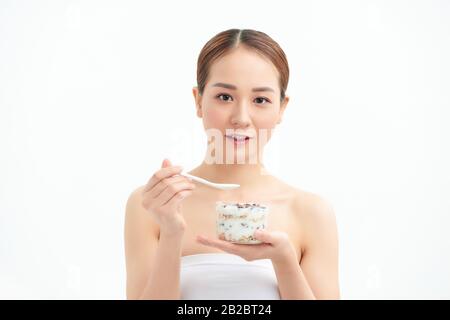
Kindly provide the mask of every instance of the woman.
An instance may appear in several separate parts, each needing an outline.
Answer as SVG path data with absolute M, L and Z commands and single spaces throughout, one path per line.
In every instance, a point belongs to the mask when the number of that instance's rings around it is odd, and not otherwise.
M 231 29 L 218 34 L 206 43 L 199 55 L 197 69 L 197 87 L 193 88 L 197 116 L 202 119 L 205 131 L 214 133 L 214 139 L 208 139 L 208 150 L 203 162 L 188 173 L 214 182 L 240 184 L 238 189 L 223 191 L 199 184 L 181 175 L 182 169 L 166 159 L 145 185 L 132 192 L 126 204 L 125 234 L 125 247 L 127 274 L 127 299 L 340 299 L 338 275 L 338 237 L 335 217 L 332 207 L 319 196 L 290 186 L 265 171 L 262 156 L 265 144 L 270 138 L 271 132 L 281 120 L 289 99 L 285 94 L 288 82 L 289 70 L 285 54 L 276 42 L 264 33 L 247 29 Z M 268 227 L 253 236 L 263 244 L 236 244 L 216 238 L 214 203 L 218 201 L 259 201 L 270 204 Z

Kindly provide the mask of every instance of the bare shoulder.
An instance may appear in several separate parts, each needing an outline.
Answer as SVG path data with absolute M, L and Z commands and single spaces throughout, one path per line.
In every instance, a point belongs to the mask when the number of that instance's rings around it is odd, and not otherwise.
M 298 213 L 300 222 L 299 229 L 302 235 L 302 256 L 300 261 L 302 270 L 314 294 L 317 299 L 339 299 L 340 295 L 339 282 L 339 245 L 336 219 L 333 207 L 329 200 L 322 196 L 308 191 L 297 189 L 294 196 L 293 201 L 294 210 Z
M 132 191 L 128 197 L 126 205 L 125 215 L 125 222 L 128 230 L 137 228 L 140 226 L 144 226 L 150 230 L 156 237 L 159 233 L 159 229 L 157 224 L 151 216 L 146 210 L 143 206 L 143 193 L 145 185 L 138 187 Z
M 329 244 L 333 246 L 337 246 L 338 240 L 337 222 L 333 206 L 329 200 L 322 196 L 308 191 L 298 190 L 293 202 L 293 206 L 300 216 L 301 222 L 301 231 L 303 235 L 304 243 L 304 248 L 305 252 L 309 249 L 316 250 L 316 248 L 322 247 L 323 248 Z
M 303 218 L 310 220 L 331 220 L 335 219 L 334 209 L 330 201 L 324 197 L 315 193 L 303 190 L 296 189 L 294 198 L 293 199 L 293 205 L 299 212 L 303 214 Z
M 126 215 L 133 215 L 137 213 L 135 212 L 142 212 L 141 209 L 145 210 L 142 206 L 143 194 L 144 186 L 140 186 L 131 191 L 131 192 L 128 197 L 126 204 Z
M 146 283 L 149 271 L 152 267 L 152 259 L 158 243 L 158 235 L 155 221 L 143 206 L 143 194 L 144 186 L 140 186 L 131 192 L 126 203 L 124 239 L 126 264 L 126 289 L 127 299 L 138 299 L 142 292 L 144 283 Z
M 289 194 L 290 206 L 300 230 L 303 244 L 305 249 L 314 239 L 322 233 L 326 233 L 331 234 L 336 233 L 336 218 L 333 206 L 329 200 L 318 194 L 292 186 L 278 179 L 278 183 L 282 186 L 284 194 Z
M 277 189 L 282 190 L 283 195 L 288 195 L 289 200 L 291 203 L 292 208 L 294 212 L 301 216 L 302 219 L 326 218 L 326 217 L 330 218 L 334 216 L 333 209 L 331 203 L 324 197 L 309 191 L 295 187 L 279 179 L 275 178 Z

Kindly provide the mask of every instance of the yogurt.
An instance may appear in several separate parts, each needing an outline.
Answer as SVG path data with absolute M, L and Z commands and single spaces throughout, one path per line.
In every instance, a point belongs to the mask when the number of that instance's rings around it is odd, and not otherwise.
M 216 225 L 217 237 L 220 239 L 239 244 L 259 244 L 263 241 L 257 240 L 253 237 L 254 232 L 259 229 L 263 229 L 267 228 L 269 206 L 256 203 L 251 203 L 229 202 L 218 201 L 216 204 L 216 215 L 217 213 Z

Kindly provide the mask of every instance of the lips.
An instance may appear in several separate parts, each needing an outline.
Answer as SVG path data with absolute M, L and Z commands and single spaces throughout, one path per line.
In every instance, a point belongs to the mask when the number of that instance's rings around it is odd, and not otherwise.
M 230 138 L 238 141 L 251 139 L 252 137 L 248 135 L 242 134 L 230 134 L 225 136 L 228 138 Z
M 231 140 L 232 142 L 233 140 L 233 145 L 238 147 L 243 146 L 245 146 L 251 138 L 247 136 L 238 137 L 230 136 L 227 135 L 226 138 Z
M 241 141 L 246 141 L 250 139 L 250 137 L 246 136 L 242 136 L 238 137 L 234 136 L 227 136 L 229 135 L 225 136 L 230 139 L 233 139 L 234 141 L 243 142 Z

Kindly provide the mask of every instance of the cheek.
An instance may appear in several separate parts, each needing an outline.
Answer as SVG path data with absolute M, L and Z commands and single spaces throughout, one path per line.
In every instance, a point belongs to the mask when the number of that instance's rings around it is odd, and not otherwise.
M 230 116 L 225 108 L 206 107 L 203 112 L 203 121 L 205 129 L 212 128 L 218 128 L 216 129 L 225 128 L 227 125 L 229 116 Z M 256 130 L 261 129 L 265 129 L 269 130 L 274 128 L 277 124 L 278 118 L 278 110 L 268 110 L 265 112 L 255 112 L 250 115 L 251 118 Z M 269 135 L 270 137 L 270 130 Z
M 222 111 L 218 108 L 206 108 L 204 111 L 203 116 L 203 120 L 204 126 L 206 129 L 211 128 L 217 128 L 219 129 L 223 127 L 226 120 L 227 115 Z
M 272 135 L 272 130 L 276 127 L 278 119 L 278 113 L 276 112 L 269 112 L 265 114 L 260 114 L 259 116 L 254 118 L 254 122 L 257 132 L 258 138 L 261 142 L 265 141 L 264 145 L 269 141 Z M 260 132 L 265 130 L 265 133 Z
M 262 120 L 258 121 L 258 128 L 263 129 L 271 129 L 275 127 L 277 123 L 277 119 L 272 117 L 265 119 L 260 119 Z
M 277 125 L 278 117 L 278 112 L 270 110 L 264 113 L 260 113 L 254 117 L 255 125 L 258 129 L 272 129 Z

